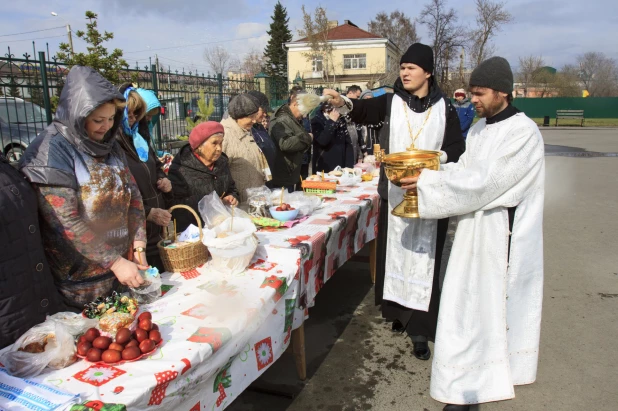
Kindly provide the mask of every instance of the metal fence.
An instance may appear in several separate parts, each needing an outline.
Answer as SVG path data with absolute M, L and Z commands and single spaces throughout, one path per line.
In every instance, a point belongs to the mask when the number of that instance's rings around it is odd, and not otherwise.
M 34 139 L 51 121 L 69 69 L 65 64 L 54 59 L 46 60 L 45 52 L 38 52 L 38 59 L 26 52 L 18 59 L 8 49 L 4 57 L 0 57 L 0 148 L 10 161 L 17 161 L 27 147 Z M 220 121 L 227 108 L 230 98 L 237 94 L 251 90 L 260 90 L 259 81 L 252 79 L 235 79 L 225 78 L 222 74 L 210 75 L 160 68 L 153 65 L 141 68 L 127 69 L 120 73 L 121 83 L 131 82 L 140 87 L 153 90 L 159 98 L 164 109 L 154 133 L 154 142 L 158 150 L 166 150 L 172 142 L 181 140 L 188 134 L 186 117 L 194 118 L 198 110 L 198 101 L 202 91 L 207 104 L 214 99 L 215 110 L 209 119 Z

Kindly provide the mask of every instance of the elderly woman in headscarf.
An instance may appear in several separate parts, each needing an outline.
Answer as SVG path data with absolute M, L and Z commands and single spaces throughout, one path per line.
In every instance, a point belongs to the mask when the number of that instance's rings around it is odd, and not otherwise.
M 240 201 L 244 203 L 247 199 L 246 189 L 262 186 L 271 179 L 270 169 L 266 158 L 257 144 L 251 131 L 254 124 L 262 118 L 262 111 L 259 100 L 250 94 L 245 93 L 234 97 L 230 102 L 228 108 L 230 117 L 221 121 L 225 131 L 225 138 L 223 142 L 223 150 L 229 159 L 229 165 L 231 173 L 240 194 Z
M 225 205 L 238 205 L 239 195 L 234 181 L 230 172 L 228 157 L 223 153 L 224 135 L 224 129 L 221 124 L 213 121 L 208 121 L 197 125 L 191 132 L 189 138 L 189 144 L 182 147 L 179 153 L 175 156 L 169 171 L 169 177 L 172 181 L 174 204 L 184 204 L 198 212 L 198 202 L 205 196 L 215 191 Z M 177 228 L 179 232 L 184 231 L 191 223 L 195 224 L 194 217 L 186 210 L 178 209 L 173 212 L 177 222 Z
M 165 195 L 171 192 L 171 183 L 163 171 L 162 166 L 151 145 L 151 138 L 149 126 L 150 119 L 159 112 L 160 103 L 152 91 L 134 88 L 130 83 L 121 87 L 120 91 L 124 96 L 127 102 L 124 112 L 121 129 L 117 136 L 117 140 L 125 152 L 129 168 L 136 182 L 142 197 L 146 219 L 147 244 L 146 249 L 146 257 L 149 263 L 162 271 L 164 270 L 157 244 L 162 239 L 163 227 L 167 226 L 171 219 L 171 214 L 167 211 Z
M 28 148 L 19 165 L 21 171 L 34 186 L 38 196 L 41 229 L 48 262 L 65 303 L 79 311 L 85 304 L 118 288 L 120 284 L 137 287 L 144 283 L 138 270 L 148 268 L 144 250 L 146 243 L 146 228 L 141 194 L 127 164 L 125 154 L 114 137 L 123 119 L 124 98 L 113 85 L 92 68 L 75 65 L 69 72 L 53 122 L 44 130 Z M 141 260 L 142 266 L 132 262 Z

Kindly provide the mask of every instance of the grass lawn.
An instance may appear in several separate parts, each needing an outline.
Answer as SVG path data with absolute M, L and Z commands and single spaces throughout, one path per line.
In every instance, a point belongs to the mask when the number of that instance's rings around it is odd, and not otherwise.
M 591 118 L 589 119 L 584 119 L 584 127 L 618 127 L 618 118 Z M 559 127 L 564 126 L 580 126 L 582 120 L 574 119 L 559 119 L 558 124 Z M 532 118 L 540 127 L 543 122 L 543 118 Z M 555 127 L 555 118 L 550 118 L 550 127 Z
M 618 118 L 593 118 L 589 119 L 584 119 L 584 127 L 618 127 Z M 574 120 L 566 119 L 561 119 L 557 122 L 559 127 L 566 126 L 570 126 L 579 127 L 581 123 L 581 120 L 573 119 Z M 537 125 L 542 126 L 543 118 L 533 118 L 531 119 L 537 123 Z M 555 118 L 551 117 L 550 120 L 550 127 L 555 127 Z M 473 123 L 477 122 L 479 118 L 475 118 Z

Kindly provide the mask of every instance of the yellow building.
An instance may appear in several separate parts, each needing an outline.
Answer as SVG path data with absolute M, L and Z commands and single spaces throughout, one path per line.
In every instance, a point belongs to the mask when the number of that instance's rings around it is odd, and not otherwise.
M 302 79 L 306 86 L 320 86 L 339 87 L 342 91 L 353 84 L 358 85 L 363 89 L 377 87 L 383 85 L 392 85 L 392 68 L 398 66 L 398 60 L 399 50 L 392 41 L 361 29 L 347 19 L 341 26 L 336 22 L 331 22 L 331 27 L 328 32 L 328 41 L 333 47 L 333 52 L 329 59 L 322 56 L 310 57 L 311 49 L 306 38 L 291 42 L 286 44 L 288 52 L 288 81 L 293 82 Z M 391 70 L 386 69 L 391 66 Z

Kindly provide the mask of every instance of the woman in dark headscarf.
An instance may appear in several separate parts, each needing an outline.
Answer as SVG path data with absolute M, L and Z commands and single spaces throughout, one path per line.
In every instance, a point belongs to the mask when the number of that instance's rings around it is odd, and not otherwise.
M 144 212 L 141 195 L 127 165 L 125 155 L 114 137 L 122 120 L 125 99 L 113 85 L 92 68 L 74 65 L 68 75 L 54 120 L 28 148 L 20 163 L 20 169 L 36 188 L 41 216 L 41 230 L 48 260 L 60 292 L 67 304 L 77 309 L 100 296 L 107 295 L 121 284 L 136 287 L 143 283 L 138 269 L 146 269 L 146 234 Z M 140 266 L 131 261 L 142 261 Z

